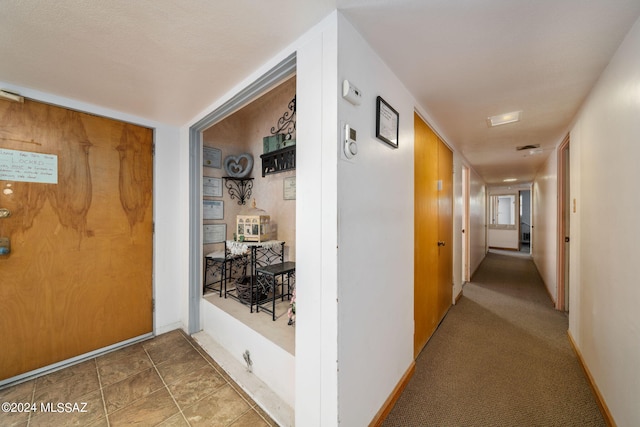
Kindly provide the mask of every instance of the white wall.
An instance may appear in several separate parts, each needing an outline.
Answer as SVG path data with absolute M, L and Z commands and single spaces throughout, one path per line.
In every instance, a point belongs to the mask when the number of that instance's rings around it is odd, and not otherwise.
M 178 239 L 179 231 L 173 224 L 180 210 L 175 201 L 179 191 L 179 184 L 177 178 L 180 164 L 177 160 L 179 132 L 177 128 L 116 111 L 58 96 L 3 82 L 0 82 L 0 87 L 20 94 L 31 99 L 101 116 L 132 123 L 154 129 L 155 152 L 154 163 L 154 186 L 153 203 L 155 228 L 153 270 L 156 309 L 154 315 L 154 326 L 156 333 L 161 333 L 187 325 L 181 322 L 180 307 L 174 303 L 179 297 L 178 283 L 180 275 L 173 267 L 177 256 L 175 243 Z
M 471 278 L 486 255 L 487 245 L 487 233 L 486 204 L 487 198 L 486 187 L 482 179 L 474 170 L 470 168 L 469 187 L 469 238 L 470 242 L 469 257 L 469 269 L 470 276 Z
M 557 242 L 558 224 L 557 211 L 558 207 L 557 198 L 557 152 L 553 151 L 537 173 L 533 185 L 532 192 L 533 198 L 532 221 L 533 228 L 532 233 L 532 257 L 549 293 L 553 299 L 554 305 L 557 300 Z
M 638 309 L 640 294 L 637 269 L 639 254 L 636 230 L 640 208 L 640 199 L 637 195 L 640 181 L 640 169 L 637 165 L 640 154 L 640 63 L 640 19 L 634 25 L 586 101 L 571 132 L 571 197 L 577 200 L 577 212 L 571 215 L 571 261 L 578 270 L 576 275 L 573 267 L 570 282 L 570 331 L 617 425 L 622 427 L 640 425 L 640 411 L 637 404 L 640 393 L 640 313 Z
M 339 14 L 338 74 L 340 83 L 347 78 L 363 92 L 362 105 L 356 107 L 343 99 L 338 99 L 338 117 L 357 131 L 358 155 L 351 161 L 340 159 L 338 163 L 338 320 L 338 391 L 340 424 L 346 426 L 368 425 L 413 361 L 413 186 L 413 116 L 416 102 L 396 77 L 346 19 Z M 394 149 L 375 137 L 376 98 L 378 94 L 399 112 L 399 148 Z M 335 133 L 334 150 L 339 136 Z

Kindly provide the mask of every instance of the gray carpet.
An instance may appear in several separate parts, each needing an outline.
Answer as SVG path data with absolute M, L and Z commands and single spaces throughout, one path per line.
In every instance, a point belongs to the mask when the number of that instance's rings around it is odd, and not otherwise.
M 416 361 L 416 372 L 382 426 L 605 426 L 604 421 L 588 383 L 568 340 L 568 320 L 565 314 L 554 309 L 532 260 L 525 258 L 489 253 L 470 282 L 464 286 L 464 296 L 453 306 Z

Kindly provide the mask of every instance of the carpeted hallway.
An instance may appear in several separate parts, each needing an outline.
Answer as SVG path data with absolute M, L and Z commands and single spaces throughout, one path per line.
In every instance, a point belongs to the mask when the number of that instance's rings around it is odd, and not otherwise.
M 464 296 L 453 306 L 416 361 L 416 372 L 382 426 L 605 426 L 604 421 L 588 383 L 568 340 L 568 320 L 565 314 L 554 309 L 531 258 L 489 253 L 470 282 L 463 289 Z

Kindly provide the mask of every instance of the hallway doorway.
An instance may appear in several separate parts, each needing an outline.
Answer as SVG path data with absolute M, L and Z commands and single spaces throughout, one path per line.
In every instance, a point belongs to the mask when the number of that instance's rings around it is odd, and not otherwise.
M 519 251 L 525 253 L 530 254 L 531 252 L 531 210 L 532 203 L 531 202 L 531 190 L 521 190 L 519 193 L 519 205 L 520 213 L 519 211 L 520 222 L 519 245 Z

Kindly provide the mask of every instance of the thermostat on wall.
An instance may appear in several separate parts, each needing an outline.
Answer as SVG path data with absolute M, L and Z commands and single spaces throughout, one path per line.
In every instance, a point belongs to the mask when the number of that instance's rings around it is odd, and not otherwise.
M 356 155 L 358 151 L 358 147 L 356 141 L 356 137 L 357 133 L 355 129 L 351 128 L 349 124 L 344 124 L 344 132 L 343 153 L 347 159 L 352 159 Z
M 343 82 L 343 86 L 342 95 L 344 99 L 345 99 L 354 105 L 360 105 L 362 96 L 361 91 L 346 79 Z

